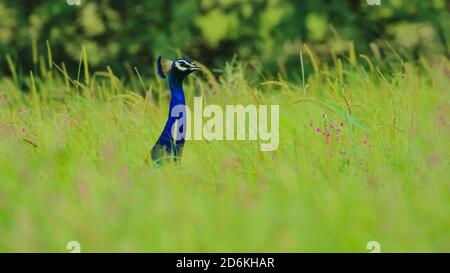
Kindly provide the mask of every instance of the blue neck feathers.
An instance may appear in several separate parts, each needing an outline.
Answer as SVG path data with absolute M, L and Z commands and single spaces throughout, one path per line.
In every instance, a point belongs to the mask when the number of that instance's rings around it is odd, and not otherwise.
M 152 149 L 151 153 L 153 160 L 157 161 L 165 157 L 173 158 L 176 161 L 181 155 L 185 140 L 186 122 L 186 118 L 185 114 L 186 112 L 184 91 L 182 85 L 182 79 L 173 73 L 169 73 L 168 78 L 169 85 L 171 94 L 171 98 L 169 108 L 168 119 L 162 132 L 158 140 Z M 172 130 L 176 131 L 173 135 Z M 175 122 L 178 124 L 174 126 Z
M 179 105 L 185 105 L 185 100 L 184 91 L 182 85 L 182 80 L 175 76 L 171 73 L 169 73 L 169 80 L 168 78 L 171 95 L 170 107 L 170 111 L 176 106 Z M 170 117 L 170 112 L 169 114 Z

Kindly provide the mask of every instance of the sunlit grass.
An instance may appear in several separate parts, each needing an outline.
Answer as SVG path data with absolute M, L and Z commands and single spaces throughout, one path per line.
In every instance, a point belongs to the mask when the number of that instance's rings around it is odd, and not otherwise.
M 73 240 L 79 241 L 83 251 L 147 251 L 241 251 L 248 252 L 347 251 L 366 252 L 366 243 L 373 240 L 380 242 L 383 251 L 450 251 L 449 195 L 450 109 L 448 87 L 449 61 L 412 63 L 374 64 L 353 54 L 352 64 L 339 61 L 332 67 L 311 62 L 315 72 L 305 78 L 303 65 L 297 70 L 306 81 L 260 80 L 243 65 L 234 63 L 225 67 L 219 81 L 215 81 L 210 72 L 190 79 L 186 87 L 188 105 L 192 106 L 193 95 L 202 95 L 205 104 L 280 104 L 280 146 L 276 152 L 260 152 L 258 142 L 242 141 L 187 141 L 181 164 L 160 167 L 145 164 L 146 157 L 162 129 L 167 113 L 168 90 L 164 83 L 154 79 L 146 83 L 147 96 L 141 96 L 117 78 L 110 69 L 89 76 L 86 50 L 82 50 L 83 78 L 67 79 L 65 66 L 41 65 L 41 71 L 25 76 L 18 75 L 11 60 L 7 58 L 14 77 L 0 79 L 0 251 L 48 251 L 65 252 L 66 243 Z M 318 58 L 307 48 L 310 59 Z

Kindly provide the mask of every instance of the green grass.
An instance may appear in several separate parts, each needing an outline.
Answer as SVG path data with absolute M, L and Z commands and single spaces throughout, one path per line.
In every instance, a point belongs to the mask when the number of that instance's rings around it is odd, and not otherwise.
M 379 241 L 383 252 L 412 251 L 450 251 L 450 191 L 449 166 L 450 108 L 448 86 L 449 62 L 444 57 L 431 61 L 409 62 L 396 60 L 372 64 L 369 58 L 360 58 L 349 63 L 339 59 L 333 67 L 316 63 L 305 63 L 306 68 L 317 70 L 305 77 L 299 64 L 298 78 L 307 81 L 261 80 L 250 68 L 237 63 L 226 65 L 217 82 L 212 77 L 196 75 L 190 78 L 186 87 L 187 101 L 191 107 L 194 94 L 203 96 L 204 104 L 280 104 L 280 146 L 276 152 L 260 152 L 258 143 L 249 141 L 187 141 L 182 164 L 159 167 L 143 163 L 166 121 L 168 99 L 167 85 L 155 77 L 145 82 L 148 94 L 144 97 L 135 92 L 143 89 L 138 79 L 126 84 L 116 78 L 111 70 L 90 74 L 86 51 L 83 49 L 78 80 L 64 77 L 65 66 L 56 66 L 43 60 L 39 70 L 27 75 L 13 73 L 14 78 L 1 77 L 0 86 L 0 251 L 43 251 L 66 252 L 67 241 L 79 241 L 83 252 L 99 251 L 192 252 L 284 252 L 323 251 L 368 252 L 365 245 L 372 240 Z M 338 126 L 342 121 L 344 125 L 340 132 L 332 130 L 331 143 L 326 143 L 324 136 L 316 132 L 317 128 Z M 308 48 L 309 59 L 316 58 Z M 11 58 L 7 58 L 10 67 L 14 67 Z

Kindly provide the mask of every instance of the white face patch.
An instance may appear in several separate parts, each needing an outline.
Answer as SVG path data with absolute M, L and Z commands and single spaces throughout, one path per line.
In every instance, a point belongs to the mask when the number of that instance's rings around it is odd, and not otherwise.
M 187 67 L 183 67 L 181 64 L 181 62 L 182 62 L 188 66 L 190 66 L 190 64 L 183 60 L 179 60 L 175 62 L 175 66 L 178 70 L 182 71 L 186 71 L 188 69 Z

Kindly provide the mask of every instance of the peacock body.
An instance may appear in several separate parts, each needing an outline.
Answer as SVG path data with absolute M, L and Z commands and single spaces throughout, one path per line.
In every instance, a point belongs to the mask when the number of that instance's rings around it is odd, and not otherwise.
M 157 67 L 158 75 L 162 78 L 167 78 L 171 94 L 168 117 L 167 121 L 161 134 L 151 150 L 151 157 L 156 163 L 160 164 L 165 161 L 177 161 L 181 158 L 185 141 L 186 128 L 186 110 L 185 97 L 183 87 L 183 80 L 192 72 L 200 69 L 200 67 L 187 58 L 179 58 L 172 61 L 166 59 L 162 59 L 160 55 L 157 60 Z

